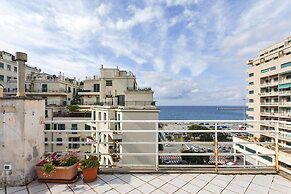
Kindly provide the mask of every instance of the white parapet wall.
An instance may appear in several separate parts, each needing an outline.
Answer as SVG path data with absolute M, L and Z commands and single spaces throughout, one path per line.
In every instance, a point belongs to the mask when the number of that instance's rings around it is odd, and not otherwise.
M 28 183 L 35 178 L 35 174 L 34 167 L 39 161 L 44 152 L 44 135 L 43 131 L 44 127 L 45 108 L 45 104 L 44 100 L 38 99 L 33 99 L 25 97 L 15 97 L 11 98 L 0 98 L 0 151 L 1 155 L 0 160 L 0 185 L 23 185 Z
M 275 151 L 254 143 L 255 144 L 249 144 L 249 142 L 241 138 L 235 137 L 233 137 L 233 142 L 239 142 L 241 143 L 233 144 L 234 151 L 235 150 L 244 154 L 250 154 L 255 151 L 255 154 L 266 154 L 266 156 L 262 156 L 252 155 L 246 156 L 246 161 L 254 165 L 259 166 L 270 166 L 275 165 Z M 291 164 L 291 158 L 290 154 L 287 153 L 279 150 L 281 149 L 279 147 L 278 161 L 287 164 Z

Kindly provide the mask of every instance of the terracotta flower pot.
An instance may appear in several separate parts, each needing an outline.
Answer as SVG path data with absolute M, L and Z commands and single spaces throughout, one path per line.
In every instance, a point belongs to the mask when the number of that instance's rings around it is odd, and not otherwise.
M 76 178 L 77 174 L 77 164 L 75 164 L 71 166 L 59 167 L 55 167 L 55 168 L 51 173 L 47 174 L 46 173 L 42 171 L 42 166 L 35 166 L 36 171 L 38 178 L 38 179 L 45 180 L 61 180 L 68 181 L 73 179 Z
M 85 183 L 86 182 L 94 182 L 92 181 L 96 180 L 97 176 L 97 171 L 98 173 L 99 166 L 97 166 L 93 168 L 87 168 L 82 170 L 83 175 Z

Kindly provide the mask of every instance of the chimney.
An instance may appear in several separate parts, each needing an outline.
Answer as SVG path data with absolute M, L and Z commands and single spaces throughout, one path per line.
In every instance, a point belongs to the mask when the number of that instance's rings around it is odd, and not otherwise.
M 25 96 L 25 62 L 27 62 L 27 54 L 25 53 L 20 52 L 16 52 L 15 57 L 15 59 L 17 63 L 17 96 L 21 96 L 21 97 Z

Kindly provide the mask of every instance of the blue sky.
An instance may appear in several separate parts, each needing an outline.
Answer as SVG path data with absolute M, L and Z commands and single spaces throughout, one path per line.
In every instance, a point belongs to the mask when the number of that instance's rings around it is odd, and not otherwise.
M 17 51 L 27 52 L 29 56 L 29 64 L 39 67 L 44 71 L 53 74 L 63 72 L 68 76 L 83 79 L 87 76 L 98 75 L 101 64 L 107 67 L 117 67 L 134 72 L 137 76 L 139 87 L 152 87 L 155 93 L 154 95 L 158 105 L 243 105 L 246 92 L 246 60 L 255 57 L 260 49 L 291 35 L 291 10 L 291 0 L 259 0 L 255 1 L 251 0 L 236 1 L 232 0 L 157 0 L 107 1 L 55 0 L 49 1 L 27 0 L 0 0 L 0 49 L 13 53 Z

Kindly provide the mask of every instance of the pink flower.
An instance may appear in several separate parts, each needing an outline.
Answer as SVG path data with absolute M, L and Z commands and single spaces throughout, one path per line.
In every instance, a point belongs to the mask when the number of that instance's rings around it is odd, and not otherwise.
M 46 159 L 45 161 L 44 159 L 40 161 L 38 165 L 41 166 L 42 166 L 46 163 Z

